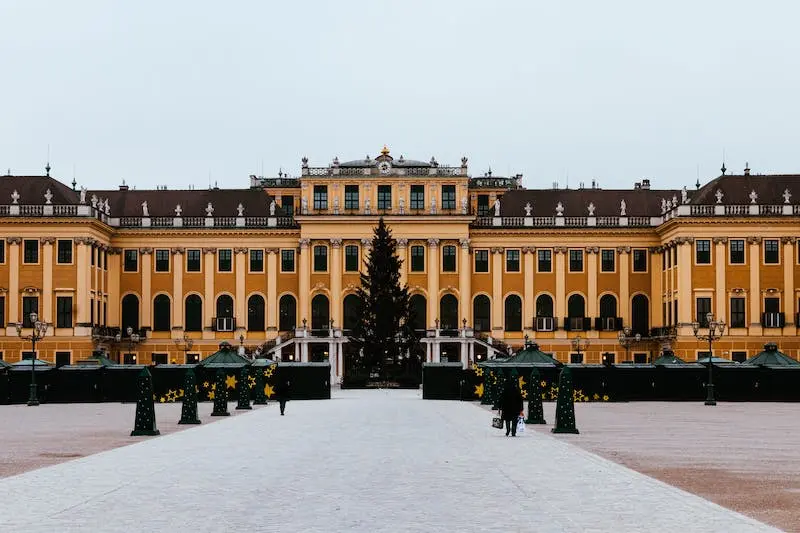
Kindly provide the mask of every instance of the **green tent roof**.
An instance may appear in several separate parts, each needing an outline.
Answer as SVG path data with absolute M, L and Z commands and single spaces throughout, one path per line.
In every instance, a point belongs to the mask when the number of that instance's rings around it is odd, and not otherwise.
M 25 368 L 30 369 L 31 365 L 31 359 L 24 359 L 17 362 L 11 364 L 11 367 L 16 368 Z M 41 368 L 41 369 L 53 367 L 52 364 L 44 360 L 37 358 L 33 366 L 36 368 Z
M 728 359 L 716 357 L 712 357 L 711 362 L 714 364 L 739 364 L 734 361 Z M 701 357 L 703 358 L 698 358 L 697 363 L 703 364 L 707 364 L 709 361 L 709 357 Z
M 528 343 L 523 350 L 519 351 L 513 356 L 503 361 L 503 364 L 511 366 L 543 365 L 552 366 L 558 366 L 561 364 L 549 354 L 541 351 L 537 343 Z
M 97 353 L 83 360 L 76 361 L 76 366 L 104 366 L 102 367 L 115 365 L 118 364 L 101 353 Z
M 776 343 L 768 343 L 764 345 L 764 350 L 755 356 L 742 363 L 745 365 L 762 366 L 800 366 L 800 362 L 797 361 L 779 351 Z
M 219 350 L 213 354 L 203 359 L 197 365 L 210 368 L 223 368 L 240 367 L 245 365 L 249 365 L 251 361 L 244 357 L 238 354 L 236 349 L 227 342 L 222 341 L 219 346 Z
M 1 359 L 0 360 L 0 369 L 5 368 L 7 368 L 11 366 L 11 365 Z
M 670 352 L 666 352 L 654 360 L 652 364 L 660 366 L 674 364 L 683 365 L 687 364 L 685 361 L 679 358 Z
M 252 362 L 252 366 L 255 367 L 268 367 L 273 365 L 276 364 L 276 361 L 266 358 L 257 358 Z

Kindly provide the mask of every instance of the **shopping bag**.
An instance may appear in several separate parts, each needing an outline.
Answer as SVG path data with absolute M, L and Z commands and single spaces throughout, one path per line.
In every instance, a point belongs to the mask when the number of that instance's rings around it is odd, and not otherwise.
M 524 435 L 525 431 L 525 424 L 524 419 L 521 415 L 518 419 L 517 426 L 517 435 Z
M 502 419 L 499 417 L 493 417 L 492 422 L 492 427 L 495 428 L 502 429 L 503 425 Z

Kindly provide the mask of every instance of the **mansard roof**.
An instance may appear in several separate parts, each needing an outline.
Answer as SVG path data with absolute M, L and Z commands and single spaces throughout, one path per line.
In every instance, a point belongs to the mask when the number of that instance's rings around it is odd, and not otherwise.
M 531 216 L 556 216 L 559 201 L 563 208 L 563 217 L 589 217 L 589 205 L 594 204 L 594 216 L 621 216 L 621 201 L 625 200 L 626 216 L 630 217 L 647 216 L 662 216 L 661 203 L 662 198 L 671 202 L 673 197 L 681 202 L 681 191 L 677 189 L 659 190 L 641 188 L 637 189 L 622 190 L 591 188 L 582 189 L 523 189 L 507 191 L 500 199 L 501 217 L 525 216 L 525 205 L 530 203 L 532 210 Z
M 740 175 L 721 175 L 700 188 L 692 199 L 692 204 L 711 204 L 742 205 L 752 203 L 750 194 L 755 190 L 757 204 L 772 204 L 797 203 L 800 199 L 800 175 L 792 174 L 754 175 L 748 173 Z M 787 189 L 790 193 L 790 202 L 785 201 L 784 194 Z M 722 192 L 721 201 L 717 201 L 717 190 Z M 791 200 L 793 196 L 797 199 L 793 203 Z
M 21 205 L 38 205 L 45 204 L 45 195 L 48 188 L 52 194 L 51 203 L 57 205 L 77 204 L 79 195 L 68 186 L 49 176 L 17 176 L 8 175 L 0 177 L 0 204 L 12 204 L 11 196 L 15 190 L 19 196 L 17 203 Z

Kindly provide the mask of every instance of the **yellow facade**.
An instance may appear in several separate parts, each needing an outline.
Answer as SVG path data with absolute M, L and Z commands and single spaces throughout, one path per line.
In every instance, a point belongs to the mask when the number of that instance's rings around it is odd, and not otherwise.
M 355 291 L 374 226 L 382 215 L 392 230 L 403 263 L 401 275 L 412 294 L 424 297 L 426 329 L 467 329 L 518 348 L 527 337 L 561 360 L 569 362 L 575 336 L 589 340 L 582 361 L 599 364 L 604 353 L 613 353 L 616 361 L 651 359 L 666 347 L 689 362 L 707 347 L 695 339 L 690 324 L 710 311 L 730 326 L 714 347 L 715 356 L 731 359 L 754 356 L 770 340 L 795 359 L 800 353 L 797 331 L 800 213 L 790 199 L 791 183 L 800 184 L 800 176 L 780 176 L 783 196 L 768 199 L 753 175 L 723 176 L 694 191 L 622 190 L 524 190 L 517 178 L 469 177 L 465 158 L 457 168 L 397 159 L 386 150 L 375 158 L 312 169 L 304 159 L 300 178 L 251 178 L 251 189 L 219 191 L 73 191 L 49 177 L 0 177 L 0 225 L 4 237 L 0 276 L 3 328 L 0 332 L 0 351 L 6 363 L 18 361 L 30 343 L 20 341 L 14 324 L 23 320 L 25 298 L 35 299 L 38 315 L 53 326 L 37 347 L 38 357 L 53 362 L 77 362 L 101 347 L 113 357 L 135 354 L 137 363 L 152 363 L 155 355 L 182 364 L 189 353 L 205 358 L 223 341 L 250 346 L 263 345 L 305 323 L 311 330 L 346 327 L 344 299 Z M 619 326 L 633 327 L 642 339 L 625 349 L 618 342 Z M 728 192 L 746 182 L 753 195 L 740 201 Z M 235 323 L 215 320 L 228 312 L 219 297 L 228 295 Z M 143 339 L 133 344 L 125 329 L 132 323 Z M 455 298 L 455 315 L 441 306 L 447 295 Z M 71 258 L 64 262 L 65 246 L 58 241 L 71 242 Z M 51 204 L 41 193 L 46 189 L 58 193 Z M 58 307 L 64 298 L 72 298 L 69 312 Z M 137 301 L 134 319 L 125 302 Z M 328 301 L 323 313 L 314 303 Z M 190 310 L 189 298 L 202 302 Z M 157 308 L 166 295 L 170 306 Z M 732 201 L 719 200 L 723 191 Z

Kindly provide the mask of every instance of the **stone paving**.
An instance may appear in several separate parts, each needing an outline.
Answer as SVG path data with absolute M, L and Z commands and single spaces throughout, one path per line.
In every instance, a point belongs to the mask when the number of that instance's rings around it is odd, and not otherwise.
M 766 525 L 628 469 L 544 433 L 529 430 L 525 437 L 513 439 L 490 427 L 490 413 L 473 403 L 420 401 L 418 391 L 337 391 L 331 401 L 291 401 L 283 418 L 274 404 L 239 416 L 0 480 L 0 532 L 90 531 L 95 532 L 164 531 L 285 531 L 430 532 L 497 531 L 575 532 L 710 531 L 740 532 L 777 531 Z

